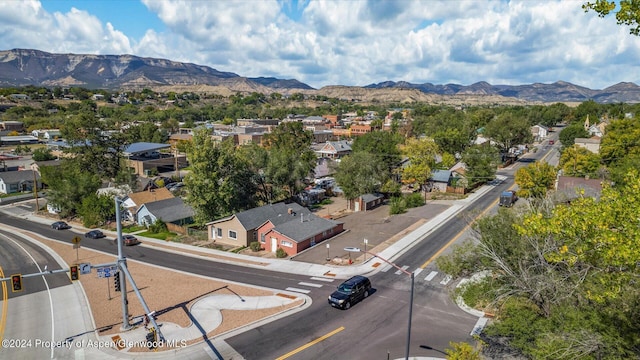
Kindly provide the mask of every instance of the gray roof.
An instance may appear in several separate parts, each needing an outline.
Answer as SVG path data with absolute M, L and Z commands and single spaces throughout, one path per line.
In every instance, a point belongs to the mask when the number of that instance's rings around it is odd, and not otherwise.
M 273 230 L 286 236 L 292 240 L 297 242 L 305 240 L 316 235 L 320 234 L 333 228 L 340 223 L 338 222 L 322 218 L 312 214 L 297 214 L 295 219 L 291 219 L 284 223 L 275 226 Z
M 0 179 L 2 179 L 5 184 L 17 183 L 21 181 L 33 181 L 34 177 L 33 170 L 22 170 L 20 171 L 12 171 L 0 172 Z M 40 179 L 39 175 L 36 171 L 36 179 Z
M 362 200 L 367 203 L 373 201 L 383 198 L 384 198 L 384 195 L 380 194 L 374 194 L 368 193 L 370 194 L 365 194 L 361 196 Z
M 162 220 L 164 222 L 171 222 L 195 216 L 195 211 L 180 198 L 179 197 L 171 198 L 147 203 L 143 205 L 151 213 L 157 218 Z
M 451 176 L 451 171 L 449 170 L 433 170 L 431 176 L 430 180 L 436 182 L 448 183 Z
M 143 142 L 137 142 L 139 143 L 134 143 L 128 146 L 124 151 L 125 155 L 130 155 L 147 152 L 149 151 L 153 151 L 170 147 L 170 144 L 157 143 Z
M 300 214 L 304 214 L 304 216 L 311 214 L 309 210 L 296 203 L 290 203 L 288 204 L 280 202 L 281 203 L 272 204 L 259 207 L 240 212 L 234 215 L 246 230 L 256 229 L 267 221 L 271 221 L 275 226 L 288 221 L 295 217 L 295 218 L 299 218 Z M 289 209 L 291 209 L 294 214 L 289 214 Z

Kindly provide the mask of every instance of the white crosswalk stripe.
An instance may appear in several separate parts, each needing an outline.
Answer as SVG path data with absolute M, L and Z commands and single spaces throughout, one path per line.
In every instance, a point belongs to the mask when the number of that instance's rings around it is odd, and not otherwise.
M 310 290 L 302 289 L 292 287 L 288 287 L 284 290 L 290 291 L 302 293 L 307 294 L 311 291 Z
M 450 275 L 446 275 L 446 276 L 440 283 L 440 284 L 445 285 L 446 285 L 452 280 L 452 276 Z
M 402 266 L 401 268 L 402 270 L 397 270 L 395 273 L 397 275 L 401 274 L 402 273 L 403 273 L 402 269 L 403 270 L 405 270 L 410 266 Z
M 298 285 L 307 286 L 318 288 L 322 287 L 323 286 L 322 284 L 318 284 L 305 282 L 299 282 Z
M 423 271 L 425 269 L 419 268 L 415 270 L 414 273 L 414 277 L 417 277 L 419 273 Z
M 431 271 L 425 279 L 426 281 L 430 281 L 433 280 L 438 273 L 437 271 Z
M 386 264 L 381 270 L 381 272 L 385 272 L 389 271 L 392 267 L 390 264 Z
M 311 277 L 311 280 L 327 282 L 332 282 L 336 279 L 331 278 L 317 277 Z

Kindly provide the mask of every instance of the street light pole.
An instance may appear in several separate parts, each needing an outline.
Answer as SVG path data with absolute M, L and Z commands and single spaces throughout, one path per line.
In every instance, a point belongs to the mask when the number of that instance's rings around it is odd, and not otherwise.
M 350 252 L 361 252 L 365 254 L 368 254 L 381 260 L 392 266 L 398 270 L 409 276 L 411 280 L 410 301 L 409 306 L 409 313 L 407 334 L 406 349 L 405 356 L 405 360 L 409 360 L 410 346 L 411 337 L 412 317 L 412 313 L 414 293 L 414 272 L 409 272 L 390 261 L 378 255 L 359 248 L 353 247 L 345 247 L 344 250 Z

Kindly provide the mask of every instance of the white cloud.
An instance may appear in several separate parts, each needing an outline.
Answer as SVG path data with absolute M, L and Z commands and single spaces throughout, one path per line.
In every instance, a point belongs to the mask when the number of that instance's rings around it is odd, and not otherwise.
M 471 84 L 482 80 L 495 84 L 517 84 L 563 80 L 594 88 L 602 88 L 621 81 L 640 82 L 640 38 L 629 35 L 626 27 L 616 26 L 614 18 L 600 19 L 593 13 L 583 13 L 580 1 L 485 1 L 469 0 L 447 1 L 364 1 L 299 1 L 297 10 L 287 1 L 210 1 L 142 0 L 147 9 L 164 23 L 165 29 L 149 29 L 142 38 L 134 38 L 112 25 L 116 22 L 91 12 L 90 2 L 82 9 L 50 13 L 44 10 L 39 1 L 22 1 L 0 2 L 0 38 L 6 48 L 33 48 L 54 52 L 119 54 L 126 53 L 200 64 L 250 77 L 267 76 L 298 79 L 315 87 L 334 84 L 361 85 L 389 80 L 398 81 Z M 285 10 L 296 15 L 291 19 L 285 15 Z

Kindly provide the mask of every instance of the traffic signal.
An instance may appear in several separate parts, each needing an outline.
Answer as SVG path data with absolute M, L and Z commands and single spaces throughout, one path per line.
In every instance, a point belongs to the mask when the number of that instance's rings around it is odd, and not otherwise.
M 11 276 L 12 282 L 12 292 L 18 292 L 23 290 L 22 283 L 22 275 L 20 274 L 15 274 Z
M 120 274 L 119 270 L 118 272 L 115 272 L 114 279 L 115 291 L 121 291 Z
M 147 345 L 149 349 L 155 349 L 156 345 L 155 343 L 156 341 L 156 332 L 154 328 L 151 328 L 147 334 L 146 335 L 146 339 Z
M 70 277 L 72 281 L 79 280 L 79 273 L 77 264 L 72 266 L 70 266 Z

